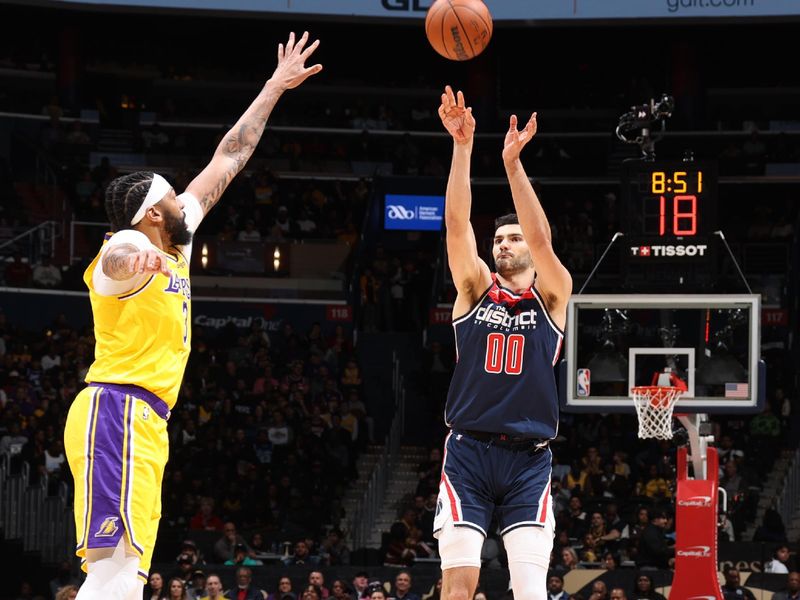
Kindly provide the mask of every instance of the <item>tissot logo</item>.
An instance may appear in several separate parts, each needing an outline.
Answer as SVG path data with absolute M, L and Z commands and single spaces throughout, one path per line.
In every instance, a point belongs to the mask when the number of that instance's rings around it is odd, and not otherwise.
M 645 258 L 650 257 L 684 257 L 705 256 L 708 246 L 704 244 L 700 245 L 661 245 L 639 246 L 631 246 L 630 251 L 632 256 Z
M 426 12 L 431 7 L 432 0 L 381 0 L 381 4 L 386 10 L 395 11 Z
M 710 556 L 710 546 L 691 546 L 683 550 L 676 550 L 676 556 L 682 557 L 699 558 L 704 558 Z
M 694 496 L 683 500 L 678 500 L 678 506 L 695 507 L 707 507 L 711 505 L 711 496 Z
M 415 218 L 415 212 L 401 205 L 387 205 L 387 215 L 389 219 L 408 220 Z

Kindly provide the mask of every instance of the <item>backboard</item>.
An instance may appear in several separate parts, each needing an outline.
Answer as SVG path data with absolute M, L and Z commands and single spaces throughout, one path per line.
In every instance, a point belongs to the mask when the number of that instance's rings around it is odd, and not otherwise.
M 559 367 L 561 407 L 567 412 L 635 412 L 630 395 L 632 386 L 657 385 L 659 376 L 666 371 L 681 379 L 688 389 L 676 403 L 675 413 L 735 414 L 760 412 L 765 398 L 764 362 L 760 360 L 760 295 L 667 294 L 615 295 L 573 295 L 568 306 L 565 355 Z

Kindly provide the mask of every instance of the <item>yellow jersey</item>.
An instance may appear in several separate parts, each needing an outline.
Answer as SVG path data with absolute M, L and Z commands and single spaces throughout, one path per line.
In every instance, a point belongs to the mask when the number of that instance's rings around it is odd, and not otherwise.
M 190 350 L 191 338 L 191 297 L 188 260 L 177 248 L 163 253 L 169 260 L 170 277 L 159 273 L 148 276 L 139 285 L 121 295 L 102 295 L 96 290 L 93 275 L 96 268 L 102 269 L 101 260 L 104 251 L 99 252 L 84 274 L 84 280 L 89 290 L 94 321 L 95 345 L 95 359 L 86 376 L 86 383 L 94 382 L 135 385 L 150 391 L 166 402 L 171 410 L 176 403 Z

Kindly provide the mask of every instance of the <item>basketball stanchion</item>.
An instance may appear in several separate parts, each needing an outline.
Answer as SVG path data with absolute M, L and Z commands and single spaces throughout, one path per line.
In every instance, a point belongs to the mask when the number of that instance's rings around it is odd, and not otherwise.
M 705 600 L 723 600 L 717 573 L 717 537 L 719 485 L 718 480 L 718 456 L 716 448 L 707 446 L 714 438 L 704 433 L 707 423 L 707 414 L 675 415 L 687 430 L 691 454 L 686 446 L 679 447 L 677 453 L 677 487 L 675 509 L 676 534 L 674 575 L 669 600 L 687 600 L 701 598 Z M 636 408 L 639 424 L 638 438 L 669 439 L 673 438 L 672 421 L 674 406 L 685 390 L 670 386 L 636 386 L 631 389 L 631 396 Z M 692 477 L 689 471 L 690 462 L 693 467 Z

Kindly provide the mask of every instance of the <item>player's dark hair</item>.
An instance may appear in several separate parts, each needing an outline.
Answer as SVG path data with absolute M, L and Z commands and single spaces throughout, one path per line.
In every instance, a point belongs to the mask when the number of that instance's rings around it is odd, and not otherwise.
M 502 226 L 507 225 L 515 224 L 519 224 L 518 217 L 516 213 L 510 213 L 500 217 L 496 219 L 494 223 L 495 231 Z
M 131 227 L 131 221 L 141 206 L 148 192 L 153 179 L 153 173 L 140 171 L 115 178 L 109 183 L 105 195 L 105 206 L 108 219 L 114 232 Z

